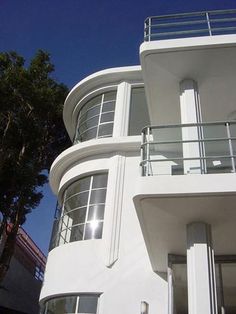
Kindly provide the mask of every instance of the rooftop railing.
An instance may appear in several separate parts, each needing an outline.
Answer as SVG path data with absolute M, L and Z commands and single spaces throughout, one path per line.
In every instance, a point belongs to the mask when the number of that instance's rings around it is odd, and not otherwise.
M 223 122 L 185 124 L 154 126 L 145 127 L 142 132 L 141 158 L 142 176 L 165 175 L 203 174 L 216 173 L 236 173 L 236 121 L 225 121 Z
M 183 38 L 187 37 L 208 36 L 228 34 L 236 33 L 236 9 L 231 10 L 223 10 L 203 12 L 186 13 L 170 15 L 157 16 L 153 16 L 146 19 L 144 23 L 144 41 L 149 41 L 167 39 Z

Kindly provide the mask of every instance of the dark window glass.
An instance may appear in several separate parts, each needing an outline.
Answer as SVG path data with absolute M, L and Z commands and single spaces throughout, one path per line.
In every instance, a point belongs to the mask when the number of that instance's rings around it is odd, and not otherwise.
M 69 211 L 75 208 L 87 205 L 88 200 L 88 196 L 89 194 L 87 190 L 86 192 L 82 192 L 78 194 L 72 196 L 68 199 L 65 202 L 65 207 L 66 211 Z
M 106 189 L 100 189 L 96 190 L 92 190 L 90 200 L 90 204 L 94 204 L 105 203 L 106 191 Z
M 83 295 L 59 297 L 46 301 L 45 306 L 44 304 L 44 309 L 41 309 L 40 313 L 49 314 L 96 314 L 97 312 L 98 300 L 99 296 L 98 295 L 90 294 L 81 294 Z
M 131 92 L 130 111 L 129 124 L 129 128 L 128 135 L 141 135 L 141 131 L 145 126 L 150 125 L 150 119 L 148 111 L 146 99 L 145 92 L 143 87 L 134 87 L 136 88 L 132 88 Z
M 106 113 L 103 113 L 101 116 L 101 123 L 106 122 L 110 122 L 112 121 L 113 123 L 114 117 L 114 112 L 110 112 Z
M 107 92 L 93 98 L 86 103 L 81 109 L 78 116 L 78 122 L 76 134 L 75 139 L 75 143 L 81 142 L 100 137 L 105 137 L 112 136 L 113 130 L 114 113 L 115 107 L 116 95 L 116 91 L 110 91 L 112 92 Z M 107 127 L 102 124 L 110 122 Z
M 103 104 L 102 112 L 104 113 L 107 112 L 114 111 L 115 109 L 115 101 L 109 101 L 111 102 L 107 102 Z
M 66 193 L 66 199 L 70 197 L 70 196 L 75 194 L 79 192 L 80 191 L 84 191 L 89 190 L 91 177 L 85 177 L 73 183 L 67 188 Z
M 83 207 L 79 209 L 76 209 L 70 212 L 68 215 L 72 221 L 72 225 L 77 225 L 75 224 L 83 223 L 85 222 L 87 207 Z
M 70 236 L 70 242 L 78 241 L 83 240 L 84 227 L 84 223 L 83 225 L 73 226 L 70 231 L 71 231 Z
M 83 313 L 96 314 L 97 312 L 97 310 L 98 296 L 88 295 L 81 295 L 79 299 L 79 306 L 78 313 Z
M 92 188 L 94 189 L 99 188 L 106 187 L 107 185 L 107 174 L 97 174 L 99 175 L 95 175 L 93 178 Z
M 77 298 L 72 296 L 72 297 L 57 298 L 55 299 L 49 300 L 47 303 L 47 314 L 64 314 L 75 313 L 76 305 L 76 300 Z
M 106 123 L 108 124 L 104 124 L 100 125 L 98 135 L 98 137 L 104 137 L 111 136 L 112 134 L 113 127 L 113 123 Z
M 104 215 L 107 181 L 107 173 L 100 173 L 98 174 L 89 176 L 78 180 L 70 185 L 64 193 L 64 199 L 61 216 L 58 220 L 56 231 L 57 233 L 54 237 L 57 242 L 57 246 L 65 243 L 90 239 L 97 239 L 102 237 L 102 230 Z

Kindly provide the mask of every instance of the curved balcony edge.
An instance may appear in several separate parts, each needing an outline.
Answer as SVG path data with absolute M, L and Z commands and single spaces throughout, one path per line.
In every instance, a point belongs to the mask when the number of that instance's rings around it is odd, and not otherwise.
M 167 175 L 140 177 L 136 187 L 136 192 L 133 199 L 136 202 L 143 198 L 154 197 L 166 197 L 189 196 L 204 195 L 227 194 L 236 194 L 236 173 L 220 173 L 218 174 L 208 174 L 174 175 L 176 176 Z
M 234 238 L 235 234 L 235 227 L 234 222 L 236 218 L 235 206 L 236 196 L 236 173 L 227 174 L 211 174 L 203 175 L 199 174 L 172 176 L 139 177 L 136 187 L 136 191 L 133 197 L 135 207 L 142 231 L 152 266 L 154 271 L 165 271 L 168 264 L 168 254 L 174 254 L 181 255 L 186 254 L 186 227 L 189 223 L 196 222 L 205 222 L 211 225 L 215 252 L 219 255 L 227 255 L 234 254 L 236 247 L 234 241 L 229 241 L 230 238 Z
M 122 153 L 127 152 L 140 150 L 141 140 L 141 136 L 135 136 L 133 137 L 111 138 L 97 139 L 88 141 L 74 145 L 61 153 L 55 160 L 52 165 L 50 171 L 49 179 L 50 185 L 54 193 L 57 194 L 61 178 L 66 171 L 71 166 L 76 162 L 79 162 L 80 160 L 90 156 L 113 153 L 122 151 Z
M 74 109 L 79 100 L 80 100 L 90 92 L 95 89 L 106 86 L 108 84 L 118 84 L 123 81 L 136 80 L 142 80 L 141 66 L 137 65 L 138 66 L 131 66 L 112 68 L 96 72 L 90 75 L 82 80 L 74 86 L 66 98 L 63 113 L 63 119 L 68 133 L 71 138 L 73 137 L 73 115 Z

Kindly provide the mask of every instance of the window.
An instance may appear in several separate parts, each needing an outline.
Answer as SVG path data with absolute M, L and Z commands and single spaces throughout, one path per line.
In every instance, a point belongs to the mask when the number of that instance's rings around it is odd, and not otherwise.
M 99 296 L 94 294 L 82 294 L 84 295 L 74 296 L 68 296 L 60 297 L 48 300 L 45 304 L 44 309 L 41 314 L 78 314 L 82 313 L 85 314 L 95 314 L 97 313 L 97 309 L 98 301 Z
M 133 87 L 131 90 L 130 111 L 129 124 L 129 128 L 128 135 L 141 135 L 141 131 L 145 126 L 150 125 L 150 120 L 147 105 L 144 87 Z
M 105 202 L 107 182 L 107 174 L 103 173 L 85 177 L 80 179 L 69 186 L 64 193 L 64 197 L 61 217 L 59 222 L 59 226 L 57 229 L 58 235 L 57 237 L 58 245 L 64 244 L 70 242 L 92 239 L 98 239 L 102 238 Z
M 235 297 L 236 293 L 236 261 L 234 255 L 221 255 L 219 256 L 215 255 L 215 269 L 216 289 L 217 293 L 218 313 L 236 314 L 236 301 Z M 186 257 L 181 255 L 176 256 L 172 255 L 172 260 L 169 265 L 173 272 L 173 278 L 174 276 L 173 285 L 174 293 L 172 302 L 176 314 L 188 313 L 188 309 L 187 276 L 187 270 Z
M 113 127 L 115 107 L 116 97 L 116 91 L 111 91 L 99 95 L 93 98 L 86 103 L 79 111 L 77 129 L 74 143 L 86 141 L 91 139 L 107 137 L 111 137 L 113 132 Z

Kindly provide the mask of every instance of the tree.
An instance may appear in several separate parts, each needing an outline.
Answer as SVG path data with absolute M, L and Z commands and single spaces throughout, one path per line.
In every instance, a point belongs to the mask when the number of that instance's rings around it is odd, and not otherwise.
M 68 92 L 67 87 L 56 82 L 51 75 L 54 70 L 49 54 L 39 49 L 27 68 L 25 65 L 25 60 L 15 52 L 4 53 L 0 53 L 0 175 L 0 236 L 4 237 L 4 245 L 0 257 L 0 281 L 2 280 L 9 266 L 10 260 L 14 250 L 14 246 L 19 226 L 25 222 L 26 216 L 33 209 L 38 206 L 42 196 L 40 189 L 47 181 L 47 176 L 45 170 L 48 171 L 52 162 L 59 153 L 69 145 L 69 141 L 62 122 L 62 111 L 63 103 Z

